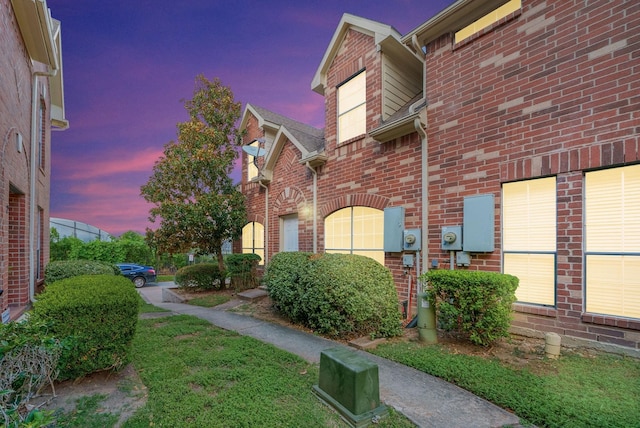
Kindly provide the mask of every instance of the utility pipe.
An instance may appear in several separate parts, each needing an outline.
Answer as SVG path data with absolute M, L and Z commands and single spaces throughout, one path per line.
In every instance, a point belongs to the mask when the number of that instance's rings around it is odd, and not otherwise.
M 268 228 L 269 222 L 268 210 L 269 202 L 269 188 L 260 181 L 259 182 L 260 186 L 265 189 L 265 210 L 264 239 L 264 258 L 263 263 L 266 265 L 268 258 L 268 243 L 269 241 L 268 236 L 269 226 Z
M 38 77 L 53 77 L 58 73 L 57 64 L 55 64 L 53 69 L 47 72 L 35 71 L 32 74 L 32 94 L 31 129 L 30 171 L 30 184 L 29 231 L 29 298 L 31 302 L 35 302 L 36 258 L 35 249 L 36 229 L 36 218 L 37 212 L 36 207 L 37 203 L 36 188 L 38 164 L 37 159 L 37 146 L 38 136 L 36 135 L 38 130 L 38 109 L 40 104 L 38 96 Z
M 309 162 L 304 163 L 308 169 L 312 172 L 313 176 L 313 236 L 313 254 L 317 253 L 317 173 L 316 169 L 310 166 Z

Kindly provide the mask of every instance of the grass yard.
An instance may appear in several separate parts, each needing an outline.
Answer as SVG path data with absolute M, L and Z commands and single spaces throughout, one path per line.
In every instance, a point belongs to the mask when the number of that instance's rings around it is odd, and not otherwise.
M 590 427 L 618 427 L 623 428 L 640 427 L 640 359 L 602 354 L 596 356 L 588 354 L 566 353 L 557 360 L 544 360 L 533 369 L 526 367 L 515 367 L 496 360 L 475 356 L 451 353 L 441 345 L 428 346 L 410 342 L 381 345 L 372 353 L 415 368 L 453 383 L 510 411 L 539 427 L 585 428 Z
M 223 330 L 195 317 L 180 315 L 140 321 L 133 347 L 133 362 L 140 377 L 148 390 L 147 404 L 125 423 L 124 427 L 174 427 L 183 426 L 206 427 L 252 426 L 269 427 L 341 427 L 345 426 L 336 413 L 321 403 L 312 392 L 312 385 L 318 381 L 318 367 L 296 356 L 254 339 Z M 410 427 L 414 425 L 393 411 L 391 417 L 378 426 L 385 427 Z

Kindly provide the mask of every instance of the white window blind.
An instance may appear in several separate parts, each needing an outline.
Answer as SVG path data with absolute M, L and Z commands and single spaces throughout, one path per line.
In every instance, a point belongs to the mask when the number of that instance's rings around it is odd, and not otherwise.
M 556 228 L 556 177 L 544 178 L 503 184 L 503 272 L 519 277 L 519 284 L 516 294 L 518 301 L 546 305 L 555 305 Z
M 585 208 L 584 213 L 585 235 L 586 308 L 588 312 L 635 318 L 640 318 L 640 164 L 585 173 Z
M 342 85 L 338 89 L 338 142 L 341 143 L 366 133 L 366 72 L 365 70 Z

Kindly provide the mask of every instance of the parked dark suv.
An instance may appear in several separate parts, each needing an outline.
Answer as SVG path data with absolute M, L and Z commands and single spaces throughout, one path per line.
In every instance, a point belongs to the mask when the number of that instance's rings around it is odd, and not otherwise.
M 120 270 L 122 275 L 130 279 L 134 284 L 136 288 L 142 287 L 147 283 L 156 283 L 156 273 L 154 268 L 150 266 L 139 265 L 135 264 L 125 263 L 116 264 Z

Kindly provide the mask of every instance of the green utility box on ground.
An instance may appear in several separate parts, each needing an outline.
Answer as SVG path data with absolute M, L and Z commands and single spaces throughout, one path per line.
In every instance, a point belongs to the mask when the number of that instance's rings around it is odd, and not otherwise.
M 380 404 L 379 391 L 378 366 L 350 349 L 338 347 L 321 351 L 319 384 L 313 386 L 314 392 L 325 402 L 336 409 L 349 424 L 354 427 L 364 427 L 388 415 L 387 407 Z

